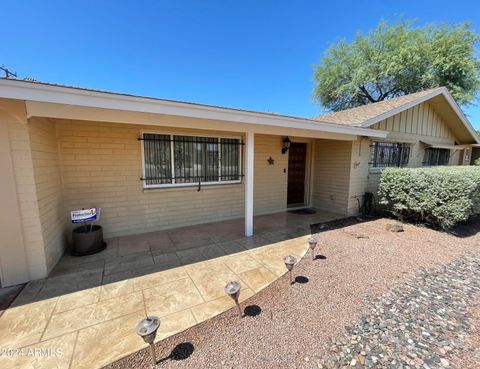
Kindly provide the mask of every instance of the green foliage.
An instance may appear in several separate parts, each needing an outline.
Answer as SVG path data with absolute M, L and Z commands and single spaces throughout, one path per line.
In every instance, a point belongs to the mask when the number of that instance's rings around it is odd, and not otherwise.
M 425 89 L 445 86 L 451 92 L 456 101 L 462 104 L 471 102 L 480 88 L 480 60 L 475 53 L 475 46 L 480 37 L 467 23 L 456 25 L 431 25 L 424 27 L 415 27 L 412 21 L 391 23 L 381 22 L 376 29 L 363 36 L 360 32 L 350 44 L 342 40 L 328 48 L 322 58 L 320 65 L 315 66 L 315 80 L 317 84 L 314 93 L 315 97 L 330 110 L 337 111 L 420 91 Z
M 474 165 L 479 166 L 480 166 L 480 158 L 478 158 L 474 161 Z
M 390 168 L 382 171 L 379 189 L 380 203 L 385 205 L 394 212 L 407 219 L 413 221 L 425 222 L 438 225 L 445 229 L 452 227 L 458 222 L 467 220 L 472 214 L 480 214 L 480 168 L 476 167 L 456 167 L 410 168 Z

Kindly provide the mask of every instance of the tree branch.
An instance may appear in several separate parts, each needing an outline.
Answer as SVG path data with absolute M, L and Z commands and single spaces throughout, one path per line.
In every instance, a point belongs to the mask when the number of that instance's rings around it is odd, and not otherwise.
M 372 103 L 376 102 L 376 100 L 372 97 L 364 86 L 359 86 L 360 90 L 364 93 L 365 97 Z
M 397 87 L 395 87 L 391 89 L 380 96 L 378 101 L 382 101 L 389 95 L 397 90 Z

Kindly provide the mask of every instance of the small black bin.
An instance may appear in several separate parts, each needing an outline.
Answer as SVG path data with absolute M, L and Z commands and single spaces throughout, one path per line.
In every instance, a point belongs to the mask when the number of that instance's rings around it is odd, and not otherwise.
M 91 226 L 79 226 L 73 230 L 73 244 L 72 255 L 80 256 L 93 254 L 101 251 L 105 249 L 107 244 L 103 239 L 103 231 L 102 227 L 98 225 Z

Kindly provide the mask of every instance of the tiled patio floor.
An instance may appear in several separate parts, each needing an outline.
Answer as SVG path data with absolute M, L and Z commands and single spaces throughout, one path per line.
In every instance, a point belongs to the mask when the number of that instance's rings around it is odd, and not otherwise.
M 106 250 L 94 255 L 82 257 L 64 256 L 47 279 L 30 282 L 0 319 L 0 349 L 23 349 L 23 352 L 11 351 L 14 356 L 0 355 L 0 368 L 98 368 L 144 347 L 143 341 L 135 335 L 134 325 L 147 314 L 160 316 L 162 323 L 157 340 L 165 338 L 212 317 L 232 307 L 232 302 L 223 292 L 224 285 L 230 280 L 237 280 L 242 284 L 241 301 L 248 298 L 285 273 L 283 258 L 290 253 L 300 259 L 308 249 L 307 238 L 310 233 L 310 224 L 336 219 L 338 215 L 324 212 L 309 215 L 299 215 L 284 213 L 255 217 L 255 235 L 249 238 L 243 237 L 243 219 L 125 237 L 110 239 Z M 51 354 L 45 356 L 34 350 L 39 348 Z

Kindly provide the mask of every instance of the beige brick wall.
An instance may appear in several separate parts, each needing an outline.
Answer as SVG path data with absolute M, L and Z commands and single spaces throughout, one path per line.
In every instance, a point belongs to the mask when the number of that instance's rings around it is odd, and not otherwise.
M 288 155 L 281 153 L 283 145 L 283 137 L 270 135 L 255 135 L 255 156 L 254 179 L 254 210 L 255 214 L 263 214 L 284 211 L 287 206 L 287 191 L 288 169 Z M 270 156 L 274 161 L 274 165 L 269 165 L 268 160 Z
M 370 189 L 369 189 L 371 178 L 371 174 L 369 173 L 370 163 L 369 165 L 370 157 L 370 149 L 371 141 L 367 139 L 359 139 L 352 142 L 351 159 L 351 167 L 350 182 L 348 204 L 348 215 L 353 215 L 358 213 L 359 207 L 363 202 L 363 194 Z
M 101 223 L 104 227 L 106 237 L 146 232 L 189 225 L 244 217 L 244 184 L 238 184 L 202 186 L 201 191 L 197 192 L 197 187 L 145 189 L 139 179 L 142 173 L 141 144 L 137 139 L 142 131 L 177 132 L 201 134 L 238 135 L 212 131 L 174 130 L 167 128 L 137 125 L 61 120 L 57 120 L 56 125 L 60 151 L 65 212 L 78 208 L 95 206 L 102 208 L 102 218 Z M 281 154 L 281 138 L 272 136 L 257 135 L 255 141 L 255 214 L 285 210 L 286 200 L 286 183 Z M 277 160 L 274 166 L 267 166 L 267 160 L 270 155 Z
M 9 132 L 12 155 L 18 199 L 20 210 L 24 241 L 25 245 L 28 269 L 31 279 L 37 279 L 46 277 L 47 271 L 45 252 L 37 199 L 36 188 L 33 167 L 29 129 L 29 125 L 21 123 L 9 123 Z
M 349 205 L 350 166 L 351 161 L 352 145 L 351 141 L 316 140 L 315 144 L 314 155 L 313 194 L 312 195 L 313 205 L 317 208 L 322 209 L 341 214 L 347 214 Z
M 62 183 L 57 139 L 55 123 L 46 119 L 36 118 L 30 120 L 29 125 L 32 158 L 36 188 L 39 214 L 44 245 L 47 269 L 50 271 L 63 254 L 66 244 L 66 233 L 68 218 L 63 205 L 62 192 Z

